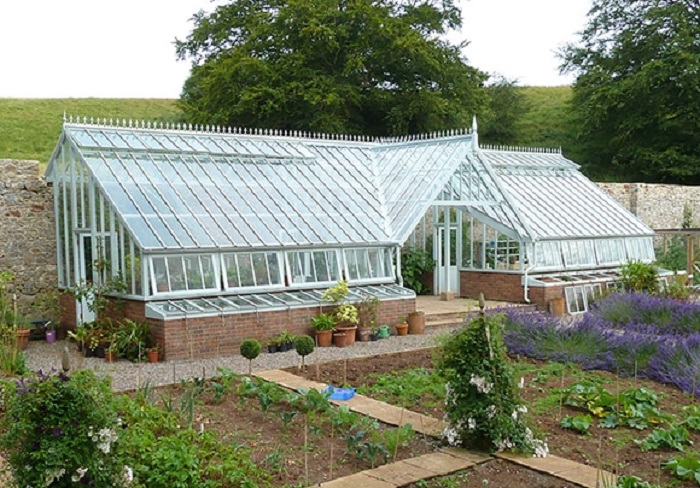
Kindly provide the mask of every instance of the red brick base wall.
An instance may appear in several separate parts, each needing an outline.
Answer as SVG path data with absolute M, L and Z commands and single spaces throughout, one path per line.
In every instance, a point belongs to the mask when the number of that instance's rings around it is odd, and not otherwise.
M 520 274 L 503 273 L 483 271 L 460 271 L 460 290 L 461 296 L 469 298 L 478 298 L 479 293 L 483 292 L 485 299 L 521 303 L 525 303 L 524 290 Z M 531 304 L 537 305 L 539 309 L 545 311 L 549 310 L 549 303 L 552 299 L 563 297 L 565 285 L 560 286 L 528 287 L 528 297 Z
M 287 330 L 294 334 L 313 334 L 310 324 L 311 318 L 322 310 L 317 307 L 299 308 L 281 311 L 240 313 L 221 316 L 215 316 L 170 320 L 146 319 L 150 326 L 153 337 L 161 346 L 165 359 L 187 359 L 206 358 L 237 354 L 242 341 L 249 338 L 264 340 L 276 337 L 282 330 Z M 381 301 L 377 311 L 378 324 L 396 325 L 399 318 L 415 310 L 415 299 Z M 143 320 L 145 316 L 145 302 L 125 299 L 120 309 L 109 310 L 106 315 L 118 323 L 126 317 L 135 320 Z M 72 296 L 62 297 L 63 313 L 63 323 L 73 330 L 76 324 L 76 312 L 75 301 Z

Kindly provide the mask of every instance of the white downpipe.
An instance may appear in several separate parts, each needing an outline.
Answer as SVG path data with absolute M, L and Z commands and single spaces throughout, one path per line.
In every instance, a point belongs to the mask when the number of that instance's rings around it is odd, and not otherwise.
M 524 276 L 524 299 L 527 304 L 531 303 L 529 296 L 528 277 L 528 273 L 535 267 L 536 259 L 536 247 L 533 242 L 533 258 L 530 265 L 525 269 Z
M 404 285 L 403 278 L 401 272 L 401 258 L 402 246 L 397 246 L 396 271 L 396 275 L 398 278 L 398 282 L 399 286 L 403 287 Z

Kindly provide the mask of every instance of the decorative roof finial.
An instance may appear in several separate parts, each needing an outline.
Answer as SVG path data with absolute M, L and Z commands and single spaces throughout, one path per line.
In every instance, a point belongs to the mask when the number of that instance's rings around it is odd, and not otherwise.
M 474 151 L 477 151 L 479 147 L 478 138 L 478 125 L 476 115 L 473 116 L 472 131 L 472 147 Z

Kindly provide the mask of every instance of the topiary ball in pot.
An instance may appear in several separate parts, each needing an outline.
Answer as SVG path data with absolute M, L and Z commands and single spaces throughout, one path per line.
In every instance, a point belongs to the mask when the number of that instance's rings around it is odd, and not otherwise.
M 304 360 L 306 356 L 314 351 L 315 346 L 314 341 L 309 335 L 303 335 L 299 336 L 295 339 L 295 348 L 297 352 L 302 358 L 302 367 L 304 367 Z
M 252 360 L 258 357 L 262 349 L 262 347 L 259 341 L 255 339 L 247 339 L 241 343 L 240 350 L 240 354 L 245 358 L 249 360 L 249 375 L 251 374 L 252 366 Z

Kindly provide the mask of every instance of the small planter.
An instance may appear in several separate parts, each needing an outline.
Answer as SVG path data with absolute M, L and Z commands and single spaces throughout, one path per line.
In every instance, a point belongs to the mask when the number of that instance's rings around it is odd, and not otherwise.
M 379 327 L 379 338 L 383 338 L 382 339 L 390 337 L 390 331 L 389 326 L 384 325 Z
M 363 342 L 367 342 L 370 340 L 372 333 L 370 328 L 358 328 L 357 331 L 357 336 L 359 341 Z
M 346 347 L 348 344 L 348 334 L 344 332 L 336 332 L 334 333 L 333 334 L 333 340 L 336 346 L 339 347 Z
M 159 351 L 157 350 L 147 350 L 146 352 L 149 364 L 150 363 L 157 363 L 159 360 Z
M 316 339 L 318 347 L 330 347 L 332 344 L 332 330 L 331 329 L 327 330 L 316 330 Z
M 408 334 L 408 323 L 400 323 L 396 325 L 397 335 L 402 336 L 404 336 Z
M 269 344 L 267 346 L 268 353 L 274 353 L 278 352 L 278 348 L 277 344 L 273 343 Z
M 286 352 L 292 350 L 294 347 L 294 343 L 292 342 L 284 342 L 278 346 L 278 350 L 282 352 Z
M 117 357 L 117 355 L 116 351 L 112 351 L 106 350 L 105 353 L 105 358 L 106 362 L 112 363 L 112 362 L 116 361 Z
M 352 326 L 348 327 L 336 327 L 336 331 L 346 333 L 348 337 L 346 345 L 353 345 L 355 342 L 355 338 L 356 334 L 357 326 Z
M 375 331 L 377 332 L 373 332 L 370 336 L 370 340 L 372 341 L 376 341 L 380 339 L 380 335 L 379 331 Z
M 53 330 L 46 330 L 45 334 L 46 340 L 49 343 L 53 343 L 56 341 L 57 337 L 57 332 L 54 328 Z
M 17 349 L 22 351 L 27 350 L 30 333 L 30 329 L 18 329 L 15 331 L 16 335 Z
M 424 334 L 425 330 L 425 316 L 424 312 L 420 311 L 417 311 L 409 313 L 408 318 L 408 334 Z

